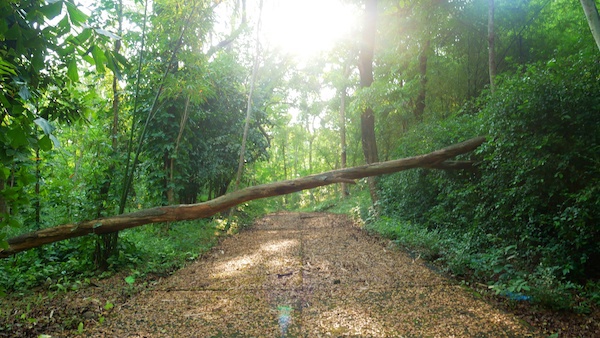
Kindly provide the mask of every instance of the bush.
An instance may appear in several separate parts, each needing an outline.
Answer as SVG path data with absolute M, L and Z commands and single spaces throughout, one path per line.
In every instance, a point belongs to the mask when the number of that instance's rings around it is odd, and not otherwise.
M 208 220 L 173 222 L 166 233 L 162 224 L 151 225 L 120 231 L 118 255 L 111 257 L 108 275 L 114 271 L 133 270 L 141 274 L 153 273 L 166 274 L 197 258 L 217 243 L 219 233 L 215 228 L 215 222 Z M 78 288 L 87 278 L 99 275 L 91 258 L 95 248 L 94 236 L 86 236 L 46 245 L 42 247 L 20 253 L 11 258 L 0 261 L 0 291 L 23 292 L 39 286 L 43 286 L 61 291 Z
M 492 96 L 483 112 L 484 125 L 491 139 L 480 150 L 484 160 L 482 164 L 482 177 L 478 184 L 481 201 L 475 214 L 475 222 L 481 225 L 486 233 L 496 233 L 503 239 L 519 244 L 522 254 L 530 259 L 530 265 L 562 266 L 561 273 L 573 280 L 581 279 L 599 272 L 594 268 L 600 264 L 600 250 L 597 245 L 600 235 L 598 227 L 600 202 L 600 122 L 600 63 L 589 56 L 583 54 L 561 61 L 553 60 L 544 65 L 532 65 L 521 75 L 505 79 L 497 92 Z
M 515 74 L 501 78 L 496 91 L 446 120 L 419 126 L 403 138 L 397 156 L 415 155 L 478 135 L 486 135 L 488 141 L 473 154 L 462 157 L 481 161 L 476 172 L 459 172 L 424 170 L 403 172 L 383 178 L 380 182 L 382 214 L 397 220 L 386 225 L 389 229 L 377 228 L 381 231 L 403 236 L 396 228 L 403 224 L 414 224 L 433 233 L 442 234 L 444 261 L 454 273 L 472 275 L 500 288 L 530 290 L 541 298 L 558 298 L 541 291 L 545 288 L 576 289 L 570 285 L 600 277 L 597 267 L 600 263 L 600 174 L 600 64 L 592 55 L 582 53 L 573 57 L 529 66 Z

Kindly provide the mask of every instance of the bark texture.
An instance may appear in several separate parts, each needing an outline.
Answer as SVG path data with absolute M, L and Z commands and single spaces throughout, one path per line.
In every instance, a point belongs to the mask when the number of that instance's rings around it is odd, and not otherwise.
M 110 217 L 57 226 L 21 235 L 8 240 L 9 248 L 0 250 L 0 258 L 4 258 L 16 253 L 50 243 L 91 234 L 104 234 L 152 223 L 198 219 L 211 216 L 217 213 L 247 201 L 286 194 L 336 183 L 353 183 L 357 179 L 391 173 L 414 168 L 462 168 L 454 162 L 448 166 L 446 160 L 475 149 L 486 140 L 482 136 L 426 154 L 397 160 L 396 160 L 331 171 L 295 179 L 250 187 L 199 204 L 162 206 L 121 215 Z

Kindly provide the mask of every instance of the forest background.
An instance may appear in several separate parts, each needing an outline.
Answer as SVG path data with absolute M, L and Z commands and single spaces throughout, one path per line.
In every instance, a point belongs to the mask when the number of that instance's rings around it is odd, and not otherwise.
M 368 229 L 388 237 L 460 279 L 484 284 L 500 295 L 527 300 L 555 309 L 590 313 L 600 302 L 600 95 L 600 57 L 580 3 L 566 0 L 492 1 L 344 1 L 355 13 L 371 12 L 324 52 L 302 61 L 261 36 L 262 1 L 138 1 L 104 0 L 85 5 L 65 0 L 11 0 L 0 3 L 0 161 L 0 242 L 6 247 L 8 238 L 30 231 L 162 205 L 194 203 L 209 200 L 241 187 L 295 178 L 322 171 L 421 154 L 479 135 L 488 139 L 475 153 L 462 157 L 473 164 L 466 170 L 414 170 L 360 182 L 356 186 L 334 185 L 241 205 L 233 213 L 196 221 L 152 225 L 101 236 L 90 236 L 54 243 L 0 261 L 0 291 L 20 294 L 40 285 L 61 291 L 80 287 L 93 276 L 127 270 L 131 281 L 149 272 L 167 273 L 200 256 L 222 235 L 250 223 L 253 218 L 273 210 L 331 210 L 351 214 Z M 373 142 L 365 148 L 365 127 L 371 118 Z M 236 180 L 241 149 L 245 172 Z M 372 67 L 372 83 L 364 82 L 367 63 Z

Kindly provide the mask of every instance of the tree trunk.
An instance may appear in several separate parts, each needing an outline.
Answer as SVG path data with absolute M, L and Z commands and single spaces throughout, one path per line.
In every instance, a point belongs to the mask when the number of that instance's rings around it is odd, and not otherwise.
M 35 200 L 34 204 L 35 208 L 35 229 L 39 230 L 41 226 L 41 202 L 40 191 L 41 171 L 41 167 L 40 169 L 41 163 L 40 152 L 39 147 L 36 148 L 35 169 L 36 180 L 35 189 Z
M 495 44 L 494 21 L 494 11 L 495 9 L 494 0 L 488 0 L 488 55 L 489 75 L 490 89 L 493 94 L 495 87 L 495 78 L 497 70 L 496 68 L 495 53 Z
M 241 146 L 238 167 L 235 183 L 235 190 L 238 190 L 240 183 L 244 165 L 245 149 L 249 130 L 249 126 L 252 115 L 252 102 L 254 89 L 259 66 L 260 50 L 260 33 L 263 2 L 261 0 L 259 6 L 259 15 L 256 34 L 255 47 L 255 52 L 248 96 L 246 116 Z
M 283 139 L 281 148 L 282 150 L 283 171 L 283 180 L 287 180 L 288 175 L 287 172 L 287 168 L 286 149 L 286 141 L 288 136 L 287 133 Z M 289 203 L 285 194 L 283 197 L 283 205 L 285 206 Z
M 6 200 L 4 196 L 5 195 L 0 195 L 0 222 L 4 221 L 3 220 L 3 214 L 8 214 L 8 208 Z M 4 178 L 0 177 L 0 192 L 1 192 L 5 189 L 6 181 Z
M 177 65 L 177 55 L 183 43 L 183 38 L 187 28 L 189 27 L 188 23 L 193 18 L 197 3 L 193 2 L 187 18 L 181 28 L 180 33 L 174 48 L 170 53 L 171 54 L 165 66 L 165 70 L 160 80 L 159 85 L 151 104 L 143 126 L 142 127 L 133 160 L 130 167 L 129 162 L 129 150 L 125 177 L 123 184 L 123 188 L 120 200 L 119 209 L 120 214 L 124 212 L 127 202 L 129 191 L 132 185 L 142 148 L 148 128 L 150 122 L 159 106 L 158 101 L 161 96 L 167 81 L 167 78 L 174 65 Z M 139 81 L 136 85 L 133 115 L 136 115 L 137 105 L 137 99 L 139 91 Z M 147 11 L 145 6 L 143 32 L 142 36 L 144 36 L 146 27 L 145 23 Z M 140 78 L 142 55 L 140 53 L 140 62 L 138 65 L 138 79 Z M 133 142 L 133 135 L 135 128 L 131 127 L 130 144 Z M 144 38 L 142 38 L 142 45 L 143 47 Z
M 104 181 L 100 189 L 97 213 L 97 217 L 101 217 L 104 210 L 104 201 L 108 200 L 108 195 L 112 181 L 112 176 L 115 170 L 115 159 L 118 150 L 117 148 L 120 96 L 119 97 L 118 80 L 116 74 L 113 74 L 112 88 L 113 94 L 113 102 L 112 107 L 113 117 L 111 135 L 112 159 L 108 168 L 105 174 Z M 116 252 L 118 241 L 118 232 L 105 234 L 97 238 L 95 252 L 93 257 L 97 268 L 103 271 L 108 269 L 108 259 Z M 122 1 L 118 1 L 117 8 L 118 36 L 122 36 L 122 25 L 123 17 L 122 10 L 123 6 Z M 113 49 L 116 55 L 120 52 L 121 44 L 121 40 L 116 40 Z
M 426 77 L 427 70 L 428 54 L 430 46 L 430 41 L 428 38 L 423 45 L 419 57 L 420 86 L 419 91 L 416 102 L 414 114 L 415 117 L 418 122 L 422 122 L 423 118 L 423 114 L 426 106 L 425 102 L 426 98 L 426 94 L 427 76 Z
M 346 133 L 346 103 L 347 87 L 346 82 L 349 75 L 349 65 L 347 62 L 344 68 L 344 83 L 342 89 L 340 93 L 340 133 L 341 155 L 341 169 L 346 168 L 347 162 L 347 156 Z M 341 197 L 342 199 L 346 198 L 349 194 L 346 182 L 341 182 Z
M 175 204 L 174 185 L 174 171 L 175 167 L 174 163 L 178 153 L 178 149 L 180 145 L 182 136 L 186 126 L 189 115 L 189 108 L 191 97 L 192 96 L 188 95 L 186 101 L 183 115 L 180 122 L 178 135 L 175 142 L 175 147 L 173 152 L 170 156 L 169 171 L 169 183 L 167 189 L 167 199 L 169 205 Z
M 360 86 L 364 88 L 370 87 L 373 82 L 373 63 L 374 45 L 376 34 L 377 0 L 366 0 L 363 27 L 361 46 L 359 58 Z M 374 113 L 371 107 L 367 106 L 361 114 L 361 133 L 363 153 L 367 164 L 378 162 L 378 154 L 375 133 L 375 120 Z M 369 188 L 373 204 L 376 204 L 378 198 L 376 188 L 376 179 L 373 177 L 368 177 Z
M 374 163 L 352 168 L 340 169 L 290 180 L 250 187 L 231 193 L 203 203 L 187 205 L 177 205 L 157 207 L 126 214 L 76 223 L 57 226 L 21 235 L 8 240 L 9 248 L 0 250 L 0 258 L 4 258 L 19 252 L 50 243 L 91 234 L 104 234 L 151 223 L 187 220 L 209 217 L 217 213 L 247 201 L 286 194 L 336 183 L 353 183 L 355 179 L 385 174 L 416 168 L 454 168 L 469 167 L 473 164 L 466 165 L 462 162 L 447 162 L 448 159 L 475 149 L 486 140 L 482 137 L 479 137 L 423 155 L 380 163 Z
M 600 15 L 596 5 L 595 0 L 580 0 L 588 22 L 589 26 L 598 48 L 600 51 Z

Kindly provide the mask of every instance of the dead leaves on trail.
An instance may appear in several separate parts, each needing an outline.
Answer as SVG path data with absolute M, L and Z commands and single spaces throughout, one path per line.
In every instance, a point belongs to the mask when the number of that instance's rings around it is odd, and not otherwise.
M 205 258 L 164 280 L 152 289 L 139 294 L 87 334 L 91 336 L 124 337 L 336 337 L 344 336 L 365 337 L 518 337 L 534 336 L 535 332 L 510 315 L 496 309 L 440 276 L 402 252 L 389 247 L 385 242 L 369 236 L 354 226 L 346 216 L 327 214 L 276 213 L 261 219 L 250 229 L 226 239 Z

